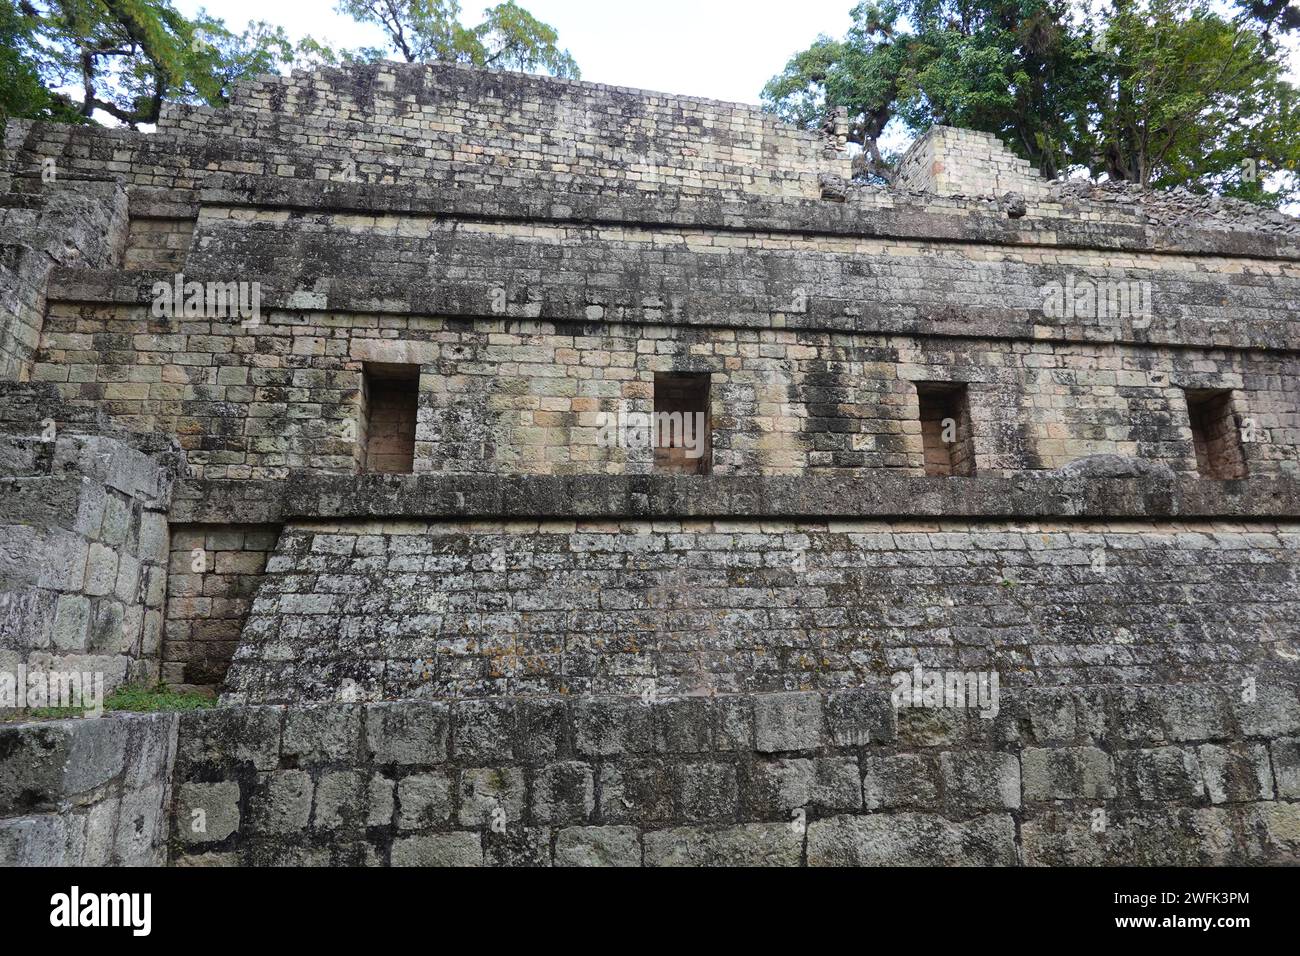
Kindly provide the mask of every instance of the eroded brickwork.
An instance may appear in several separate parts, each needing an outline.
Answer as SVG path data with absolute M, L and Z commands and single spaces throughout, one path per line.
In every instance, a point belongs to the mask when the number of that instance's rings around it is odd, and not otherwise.
M 194 221 L 163 218 L 149 218 L 132 216 L 129 223 L 129 232 L 124 253 L 124 268 L 131 270 L 183 270 L 192 241 L 194 229 Z
M 275 526 L 234 524 L 225 526 L 173 526 L 167 581 L 167 617 L 162 652 L 162 679 L 177 687 L 216 687 L 222 683 L 270 553 L 274 547 L 280 530 Z
M 158 680 L 163 630 L 169 531 L 167 514 L 176 464 L 165 445 L 137 447 L 116 438 L 61 430 L 46 420 L 0 437 L 0 673 L 16 675 L 20 666 L 34 672 L 58 671 L 99 674 L 105 694 L 126 683 L 148 683 Z M 14 398 L 18 391 L 6 388 L 0 394 Z
M 977 472 L 1054 469 L 1091 454 L 1122 454 L 1163 462 L 1178 472 L 1196 470 L 1185 388 L 1234 388 L 1255 427 L 1243 448 L 1253 474 L 1296 474 L 1300 467 L 1300 381 L 1295 354 L 958 339 L 663 326 L 401 319 L 308 313 L 296 322 L 275 313 L 255 329 L 228 322 L 158 323 L 142 309 L 56 305 L 50 311 L 36 378 L 55 383 L 72 404 L 105 408 L 127 427 L 178 433 L 192 463 L 208 478 L 285 478 L 293 467 L 355 474 L 360 466 L 356 444 L 364 420 L 361 392 L 364 361 L 413 362 L 422 366 L 414 470 L 424 473 L 638 473 L 653 468 L 653 450 L 610 446 L 601 440 L 600 413 L 652 412 L 655 373 L 709 373 L 714 471 L 725 474 L 792 473 L 819 468 L 894 469 L 923 473 L 920 410 L 914 382 L 966 383 Z
M 448 704 L 420 702 L 218 711 L 183 716 L 177 768 L 173 858 L 180 865 L 625 866 L 1175 865 L 1296 863 L 1300 856 L 1297 739 L 1300 705 L 1292 691 L 1267 690 L 1251 705 L 1215 686 L 1007 693 L 998 715 L 893 707 L 888 689 L 643 701 L 635 699 L 504 700 Z M 210 826 L 200 834 L 184 823 L 203 810 Z
M 673 694 L 849 687 L 913 667 L 998 671 L 1008 684 L 1133 684 L 1215 680 L 1231 683 L 1286 660 L 1294 651 L 1300 607 L 1300 525 L 1129 524 L 787 523 L 771 520 L 479 524 L 372 523 L 287 526 L 267 569 L 227 683 L 229 700 L 242 702 L 329 701 L 348 688 L 361 699 L 559 694 L 638 694 L 648 682 Z
M 6 539 L 0 542 L 0 665 L 52 656 L 71 632 L 79 654 L 99 653 L 106 625 L 128 625 L 109 663 L 129 678 L 213 687 L 227 675 L 224 708 L 181 720 L 176 821 L 207 810 L 208 832 L 172 828 L 172 859 L 181 863 L 988 864 L 1295 862 L 1300 478 L 1300 221 L 1225 201 L 1038 180 L 988 135 L 938 128 L 910 151 L 895 189 L 849 183 L 843 110 L 816 134 L 790 128 L 749 107 L 457 67 L 379 65 L 260 79 L 237 90 L 228 109 L 168 106 L 155 133 L 11 121 L 3 133 L 0 217 L 22 240 L 0 248 L 0 377 L 39 383 L 0 393 L 0 422 L 24 436 L 0 448 Z M 0 855 L 24 861 L 157 859 L 159 828 L 111 773 L 94 793 L 121 803 L 142 844 L 90 858 L 77 855 L 78 814 L 60 810 L 0 825 Z M 915 666 L 998 675 L 1009 692 L 1000 717 L 891 707 L 885 684 Z M 696 408 L 707 414 L 706 459 L 628 441 L 624 416 Z M 126 489 L 121 428 L 135 433 L 154 467 L 173 434 L 186 453 L 175 498 Z M 180 276 L 257 288 L 255 315 L 160 309 Z M 63 245 L 70 209 L 84 225 Z

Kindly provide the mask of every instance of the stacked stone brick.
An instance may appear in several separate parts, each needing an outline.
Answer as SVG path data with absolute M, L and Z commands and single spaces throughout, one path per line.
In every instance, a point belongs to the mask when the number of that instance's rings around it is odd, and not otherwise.
M 238 88 L 228 109 L 168 106 L 154 134 L 14 121 L 3 132 L 0 261 L 0 474 L 0 662 L 110 662 L 116 680 L 164 680 L 225 693 L 219 710 L 181 719 L 169 857 L 176 862 L 463 864 L 1293 862 L 1297 859 L 1295 761 L 1300 563 L 1300 234 L 1293 221 L 1232 206 L 1044 183 L 990 135 L 938 127 L 909 150 L 894 189 L 849 183 L 842 110 L 813 134 L 744 106 L 457 67 L 380 65 L 262 78 Z M 131 790 L 110 773 L 59 808 L 0 821 L 3 859 L 109 862 L 160 858 L 163 835 L 138 813 L 149 846 L 88 854 L 79 837 L 115 815 L 95 801 Z M 890 677 L 915 667 L 1000 675 L 1010 714 L 988 722 L 964 711 L 912 712 L 888 703 Z M 707 383 L 707 458 L 610 439 L 609 422 L 688 404 L 682 382 Z M 185 285 L 258 290 L 251 314 L 162 307 L 160 291 Z M 114 744 L 138 782 L 167 772 Z M 191 810 L 207 811 L 207 832 L 185 828 Z M 1114 822 L 1106 837 L 1091 828 L 1098 809 Z

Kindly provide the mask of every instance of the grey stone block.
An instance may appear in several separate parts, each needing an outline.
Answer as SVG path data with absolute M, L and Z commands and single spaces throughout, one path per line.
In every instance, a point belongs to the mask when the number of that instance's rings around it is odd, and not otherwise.
M 817 749 L 822 744 L 822 695 L 813 693 L 758 694 L 754 701 L 756 749 L 762 753 L 790 752 Z
M 284 757 L 296 759 L 303 766 L 340 762 L 353 762 L 358 758 L 364 708 L 360 705 L 336 704 L 319 706 L 290 708 L 286 711 L 281 751 Z
M 516 700 L 475 700 L 458 702 L 453 709 L 455 756 L 460 760 L 488 763 L 498 761 L 508 761 L 513 758 L 516 727 Z
M 63 796 L 65 770 L 72 746 L 70 722 L 61 721 L 41 724 L 0 725 L 0 788 L 0 815 L 19 815 L 54 807 Z
M 769 824 L 746 824 L 718 829 L 690 827 L 680 827 L 644 833 L 644 865 L 657 867 L 751 867 L 798 866 L 801 860 L 803 837 L 799 827 L 792 823 L 773 823 Z
M 1196 750 L 1210 801 L 1215 804 L 1250 802 L 1272 799 L 1273 795 L 1273 780 L 1268 748 L 1262 744 L 1239 744 L 1228 746 L 1203 744 Z
M 91 615 L 91 605 L 87 598 L 77 595 L 62 595 L 58 599 L 52 637 L 54 649 L 62 651 L 88 651 L 88 640 Z
M 306 771 L 289 770 L 260 775 L 249 802 L 249 823 L 253 832 L 274 835 L 289 835 L 299 833 L 307 828 L 312 808 L 313 781 Z
M 593 758 L 617 756 L 625 754 L 648 754 L 654 751 L 653 717 L 650 708 L 637 698 L 580 700 L 574 704 L 574 716 L 576 747 L 580 755 Z
M 132 867 L 163 865 L 166 857 L 165 849 L 168 825 L 166 801 L 170 792 L 168 783 L 164 781 L 147 787 L 122 792 L 116 824 L 113 829 L 114 839 L 113 864 Z
M 937 807 L 939 800 L 939 775 L 936 759 L 926 756 L 911 754 L 899 754 L 887 756 L 866 756 L 863 762 L 863 780 L 864 806 L 869 810 L 907 807 L 928 809 Z
M 65 851 L 67 835 L 65 818 L 52 814 L 0 820 L 0 866 L 11 867 L 46 867 L 67 865 Z
M 1024 750 L 1021 756 L 1025 800 L 1040 801 L 1063 799 L 1106 799 L 1114 797 L 1117 792 L 1112 761 L 1107 753 L 1095 747 L 1069 747 L 1060 749 L 1032 748 Z
M 701 698 L 659 701 L 651 706 L 656 752 L 675 754 L 696 754 L 710 751 L 713 747 L 713 717 L 709 701 Z
M 896 738 L 895 712 L 888 693 L 882 690 L 853 689 L 829 694 L 826 700 L 826 718 L 831 745 L 838 747 L 857 747 L 890 742 Z
M 733 819 L 738 800 L 738 785 L 736 769 L 731 764 L 713 763 L 676 764 L 672 769 L 674 811 L 679 818 L 691 821 Z
M 520 824 L 525 807 L 525 782 L 523 772 L 515 767 L 464 770 L 461 774 L 458 819 L 461 825 L 491 827 L 495 818 L 508 826 Z M 496 812 L 501 811 L 504 817 Z
M 971 813 L 986 810 L 1020 808 L 1021 800 L 1020 764 L 1014 755 L 989 752 L 946 752 L 940 755 L 940 768 L 944 791 L 944 804 L 954 813 Z
M 391 863 L 396 867 L 438 867 L 453 868 L 482 866 L 483 861 L 482 838 L 478 832 L 457 832 L 442 834 L 426 834 L 400 838 L 393 843 Z
M 368 824 L 370 808 L 369 782 L 364 773 L 356 771 L 338 771 L 321 775 L 316 787 L 312 824 L 316 830 L 361 830 Z
M 651 760 L 602 765 L 600 772 L 601 787 L 600 818 L 605 823 L 651 823 L 669 820 L 673 815 L 673 782 L 668 770 L 660 761 Z
M 1116 758 L 1121 795 L 1127 798 L 1145 802 L 1178 801 L 1194 801 L 1204 797 L 1205 792 L 1202 772 L 1195 750 L 1173 746 L 1153 749 L 1141 749 L 1118 754 Z
M 279 707 L 223 707 L 182 713 L 180 718 L 177 763 L 184 771 L 195 763 L 227 767 L 246 763 L 261 772 L 279 768 L 280 748 L 284 709 Z
M 1291 799 L 1300 798 L 1300 738 L 1291 737 L 1272 741 L 1270 745 L 1278 796 Z
M 749 805 L 759 813 L 786 818 L 797 808 L 812 808 L 820 811 L 839 812 L 862 809 L 861 781 L 857 763 L 853 758 L 787 759 L 755 763 L 745 796 Z
M 495 867 L 528 868 L 550 867 L 552 863 L 551 842 L 551 831 L 547 829 L 515 826 L 501 832 L 488 829 L 484 834 L 484 858 L 487 865 Z
M 366 705 L 365 722 L 367 744 L 377 764 L 418 765 L 433 765 L 445 761 L 448 751 L 449 712 L 446 705 L 421 702 L 404 702 Z
M 238 784 L 231 780 L 214 783 L 185 783 L 177 787 L 174 827 L 176 836 L 183 844 L 190 845 L 221 842 L 239 829 L 241 818 L 239 805 L 240 793 Z
M 637 867 L 641 865 L 641 850 L 638 831 L 632 827 L 607 826 L 603 827 L 577 827 L 560 830 L 556 839 L 554 865 L 570 867 Z
M 452 779 L 444 773 L 414 774 L 400 780 L 397 785 L 398 827 L 403 830 L 427 829 L 445 824 L 452 818 Z
M 1252 701 L 1248 702 L 1239 694 L 1232 697 L 1232 708 L 1244 736 L 1271 738 L 1300 735 L 1300 692 L 1295 687 L 1260 684 L 1257 688 Z
M 1006 814 L 986 814 L 958 824 L 936 815 L 913 813 L 892 813 L 861 816 L 837 816 L 809 824 L 807 856 L 808 866 L 1011 866 L 1017 862 L 1013 817 Z
M 533 819 L 538 823 L 551 824 L 582 823 L 590 819 L 595 807 L 593 770 L 589 765 L 577 762 L 566 762 L 546 766 L 538 771 L 533 785 L 532 806 Z

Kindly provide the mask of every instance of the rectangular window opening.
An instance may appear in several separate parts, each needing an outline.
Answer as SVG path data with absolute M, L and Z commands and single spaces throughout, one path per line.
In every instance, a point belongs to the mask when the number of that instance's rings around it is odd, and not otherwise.
M 945 383 L 916 383 L 918 395 L 924 454 L 925 475 L 930 476 L 970 476 L 975 474 L 975 464 L 972 429 L 967 386 L 963 384 Z
M 654 416 L 652 424 L 655 471 L 669 473 L 706 475 L 712 472 L 712 429 L 710 409 L 710 373 L 656 373 L 654 381 Z
M 364 366 L 363 383 L 363 431 L 359 438 L 363 452 L 363 469 L 366 473 L 389 474 L 409 474 L 414 472 L 414 463 L 420 368 L 416 365 L 368 363 Z
M 1240 427 L 1234 411 L 1231 391 L 1226 389 L 1185 389 L 1198 473 L 1203 477 L 1222 480 L 1247 478 L 1247 467 Z

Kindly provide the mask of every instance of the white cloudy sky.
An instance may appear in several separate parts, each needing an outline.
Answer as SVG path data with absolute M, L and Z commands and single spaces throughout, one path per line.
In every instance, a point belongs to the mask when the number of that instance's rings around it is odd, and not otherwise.
M 841 37 L 851 24 L 850 10 L 856 0 L 630 0 L 520 0 L 520 5 L 558 30 L 561 43 L 577 58 L 584 80 L 756 104 L 763 86 L 795 52 L 809 45 L 821 32 Z M 333 12 L 334 0 L 177 0 L 176 7 L 191 16 L 202 6 L 235 29 L 256 18 L 281 25 L 295 39 L 307 33 L 342 47 L 382 44 L 379 34 Z M 466 22 L 476 22 L 490 0 L 462 0 Z
M 842 37 L 851 23 L 850 10 L 858 0 L 520 0 L 521 4 L 541 20 L 557 28 L 562 44 L 573 53 L 587 81 L 757 104 L 762 87 L 794 53 L 808 46 L 820 34 Z M 283 26 L 294 40 L 308 33 L 337 47 L 384 45 L 380 33 L 334 13 L 332 0 L 176 0 L 177 7 L 191 16 L 202 6 L 235 29 L 257 18 Z M 476 22 L 492 0 L 462 0 L 465 22 Z M 1300 42 L 1292 43 L 1293 75 L 1300 77 Z M 1098 0 L 1074 0 L 1081 8 Z

